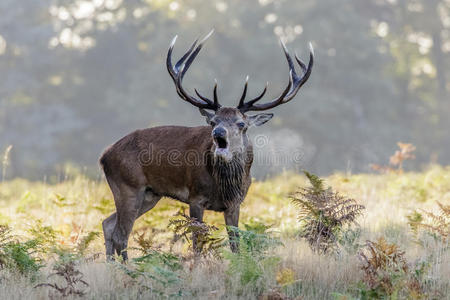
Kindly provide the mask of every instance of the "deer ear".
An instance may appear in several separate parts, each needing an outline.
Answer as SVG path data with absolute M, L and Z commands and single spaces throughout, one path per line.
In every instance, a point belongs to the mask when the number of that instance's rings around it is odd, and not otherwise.
M 204 109 L 200 108 L 199 110 L 202 116 L 205 116 L 206 118 L 207 123 L 209 123 L 209 122 L 214 115 L 214 113 L 211 113 L 207 111 Z
M 273 117 L 273 113 L 262 113 L 260 114 L 247 116 L 249 123 L 250 126 L 258 126 L 262 125 L 267 122 Z

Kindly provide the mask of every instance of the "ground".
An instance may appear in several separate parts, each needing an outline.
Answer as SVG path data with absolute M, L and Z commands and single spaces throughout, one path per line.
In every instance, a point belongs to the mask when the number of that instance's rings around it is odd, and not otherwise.
M 438 203 L 450 205 L 450 167 L 431 166 L 422 172 L 413 173 L 363 174 L 334 174 L 325 178 L 325 184 L 346 197 L 354 199 L 366 208 L 355 224 L 346 229 L 335 250 L 325 254 L 319 254 L 311 250 L 309 244 L 299 236 L 303 223 L 298 220 L 298 209 L 288 197 L 298 189 L 310 185 L 304 174 L 286 173 L 270 179 L 253 183 L 241 210 L 240 227 L 244 234 L 259 226 L 265 227 L 257 233 L 255 245 L 260 245 L 252 250 L 244 248 L 240 255 L 232 255 L 225 246 L 203 257 L 194 258 L 187 242 L 182 239 L 174 239 L 174 233 L 168 226 L 169 222 L 185 205 L 170 199 L 164 199 L 152 210 L 136 222 L 129 244 L 131 261 L 125 265 L 119 261 L 109 263 L 105 261 L 101 222 L 114 211 L 112 195 L 103 179 L 93 180 L 79 174 L 69 176 L 55 184 L 17 179 L 0 183 L 0 223 L 9 227 L 8 241 L 0 241 L 0 299 L 37 299 L 73 297 L 81 296 L 90 299 L 184 298 L 219 299 L 361 299 L 375 297 L 406 298 L 442 299 L 450 296 L 450 256 L 448 237 L 426 227 L 416 230 L 408 224 L 419 214 L 424 218 L 427 212 L 440 215 Z M 382 236 L 388 244 L 395 244 L 403 255 L 407 268 L 397 272 L 395 264 L 383 270 L 388 276 L 390 290 L 371 287 L 365 275 L 360 253 L 367 250 L 367 241 L 377 242 Z M 225 236 L 223 215 L 207 211 L 204 222 L 218 227 L 215 237 Z M 21 252 L 11 245 L 22 245 L 31 261 L 13 255 Z M 63 275 L 85 281 L 73 281 L 73 288 L 63 289 L 68 285 Z M 50 286 L 36 286 L 42 283 L 57 284 L 60 290 Z M 57 275 L 47 275 L 63 270 Z

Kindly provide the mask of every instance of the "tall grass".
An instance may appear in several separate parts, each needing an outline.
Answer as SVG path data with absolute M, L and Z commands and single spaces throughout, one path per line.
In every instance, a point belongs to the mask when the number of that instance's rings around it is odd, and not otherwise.
M 220 255 L 191 256 L 190 246 L 185 239 L 176 239 L 168 226 L 170 221 L 186 205 L 165 198 L 153 209 L 136 222 L 130 244 L 130 263 L 105 263 L 101 221 L 114 211 L 112 196 L 105 183 L 92 180 L 79 175 L 57 184 L 50 184 L 16 179 L 0 183 L 0 224 L 8 226 L 8 237 L 0 247 L 0 255 L 15 245 L 31 247 L 22 253 L 37 263 L 37 268 L 21 273 L 21 261 L 0 265 L 0 299 L 14 299 L 77 298 L 78 293 L 89 299 L 158 299 L 162 298 L 223 299 L 276 299 L 294 299 L 300 296 L 304 299 L 357 298 L 369 297 L 374 290 L 387 298 L 415 295 L 412 291 L 420 291 L 416 297 L 441 299 L 450 294 L 450 249 L 447 238 L 441 236 L 440 232 L 448 234 L 446 230 L 434 231 L 429 229 L 427 216 L 441 216 L 442 212 L 436 201 L 445 207 L 450 204 L 450 168 L 435 166 L 419 173 L 358 174 L 354 175 L 335 174 L 323 179 L 325 184 L 341 195 L 356 200 L 367 208 L 356 219 L 359 226 L 337 239 L 342 246 L 340 252 L 316 253 L 310 248 L 308 242 L 299 236 L 303 225 L 298 220 L 297 207 L 288 199 L 296 190 L 309 186 L 308 179 L 301 174 L 286 173 L 267 181 L 254 183 L 241 209 L 240 225 L 242 254 L 231 254 L 227 245 L 216 249 Z M 377 282 L 365 281 L 364 265 L 357 253 L 364 253 L 370 261 L 367 245 L 374 247 L 382 237 L 388 245 L 394 245 L 402 254 L 402 262 L 408 268 L 373 269 L 389 278 L 401 278 L 386 285 L 387 289 L 377 289 Z M 214 234 L 227 237 L 222 214 L 207 211 L 204 222 L 219 228 Z M 402 282 L 418 283 L 418 289 L 398 290 Z M 411 219 L 414 212 L 422 214 L 423 220 L 414 220 L 421 223 L 413 230 Z M 81 280 L 71 286 L 63 276 L 49 274 L 73 274 L 73 280 Z M 60 261 L 63 253 L 72 255 L 74 260 Z M 40 252 L 35 252 L 33 241 L 38 239 Z M 60 288 L 65 294 L 58 292 L 53 286 Z M 407 270 L 405 277 L 397 277 Z
M 2 161 L 2 182 L 5 180 L 6 176 L 7 168 L 9 165 L 9 156 L 13 146 L 11 145 L 9 145 L 6 149 L 3 156 Z

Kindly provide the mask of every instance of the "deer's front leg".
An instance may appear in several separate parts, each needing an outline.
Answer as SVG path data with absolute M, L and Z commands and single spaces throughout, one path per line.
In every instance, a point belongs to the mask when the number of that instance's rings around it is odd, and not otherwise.
M 190 217 L 195 219 L 200 222 L 204 222 L 203 221 L 204 208 L 199 204 L 195 203 L 191 203 L 189 207 L 190 215 Z M 202 250 L 198 248 L 198 236 L 196 232 L 195 231 L 192 235 L 193 248 L 195 255 L 198 255 L 201 251 Z
M 228 227 L 229 226 L 231 226 L 238 227 L 239 219 L 239 206 L 237 207 L 233 207 L 228 209 L 224 211 L 225 225 L 226 223 L 229 237 L 230 246 L 231 250 L 235 253 L 239 252 L 239 233 L 236 231 L 229 228 Z

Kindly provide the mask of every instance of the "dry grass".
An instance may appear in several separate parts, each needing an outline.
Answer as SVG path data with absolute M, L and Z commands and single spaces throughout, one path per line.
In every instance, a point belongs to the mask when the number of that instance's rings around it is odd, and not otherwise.
M 450 169 L 436 166 L 422 173 L 414 173 L 371 175 L 367 174 L 351 175 L 336 174 L 325 178 L 325 183 L 341 194 L 354 199 L 367 208 L 357 220 L 360 226 L 353 237 L 342 243 L 339 253 L 320 255 L 313 252 L 305 241 L 297 237 L 299 229 L 296 208 L 287 197 L 301 187 L 308 186 L 307 180 L 303 175 L 284 174 L 267 181 L 254 183 L 242 207 L 241 224 L 258 221 L 272 226 L 270 230 L 284 244 L 269 249 L 270 255 L 278 259 L 271 270 L 264 269 L 263 275 L 250 285 L 243 287 L 238 278 L 229 272 L 229 259 L 219 260 L 213 257 L 197 259 L 196 265 L 187 253 L 189 245 L 181 241 L 171 244 L 173 233 L 167 229 L 170 220 L 184 205 L 169 199 L 164 199 L 151 211 L 137 221 L 134 232 L 140 234 L 151 231 L 155 238 L 149 239 L 159 251 L 170 251 L 180 257 L 181 269 L 167 272 L 176 276 L 176 280 L 168 284 L 159 283 L 140 276 L 133 278 L 124 271 L 121 264 L 105 264 L 103 254 L 93 258 L 93 254 L 104 252 L 102 235 L 93 241 L 83 255 L 92 259 L 77 259 L 76 265 L 87 285 L 82 287 L 87 299 L 113 299 L 162 298 L 161 293 L 177 298 L 214 299 L 254 299 L 276 290 L 286 299 L 300 296 L 304 299 L 329 299 L 335 297 L 360 298 L 364 274 L 357 254 L 368 240 L 375 241 L 382 236 L 390 243 L 395 243 L 404 254 L 409 269 L 413 270 L 423 262 L 426 264 L 426 274 L 422 281 L 425 298 L 444 298 L 450 296 L 450 254 L 448 242 L 437 238 L 424 230 L 416 234 L 409 228 L 407 216 L 415 210 L 439 214 L 438 200 L 442 205 L 450 205 Z M 101 221 L 114 211 L 112 197 L 105 183 L 90 180 L 80 175 L 57 184 L 47 184 L 43 182 L 29 182 L 21 179 L 0 183 L 0 224 L 8 224 L 16 238 L 25 240 L 30 238 L 29 229 L 36 226 L 36 220 L 42 220 L 42 225 L 52 227 L 56 232 L 55 246 L 76 250 L 90 232 L 101 232 Z M 34 299 L 63 298 L 50 288 L 34 288 L 37 284 L 48 282 L 47 276 L 53 272 L 55 255 L 45 256 L 46 266 L 33 276 L 22 274 L 16 270 L 5 268 L 0 271 L 0 299 Z M 220 228 L 220 233 L 225 234 L 223 215 L 207 211 L 205 221 Z M 63 279 L 56 276 L 51 283 L 65 284 Z M 131 263 L 124 266 L 135 271 L 140 267 Z M 132 250 L 129 257 L 136 257 L 143 254 Z M 136 241 L 130 240 L 130 247 L 138 247 L 136 235 Z M 69 295 L 64 299 L 79 298 L 75 295 Z

